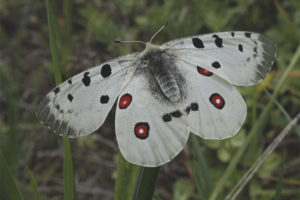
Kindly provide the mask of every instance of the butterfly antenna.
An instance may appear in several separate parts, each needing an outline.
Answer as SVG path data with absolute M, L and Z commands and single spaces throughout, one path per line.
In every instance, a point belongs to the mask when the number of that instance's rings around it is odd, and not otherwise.
M 141 43 L 146 45 L 146 43 L 141 41 L 126 41 L 116 40 L 113 42 L 118 43 Z
M 166 22 L 155 34 L 151 37 L 150 42 L 151 44 L 152 41 L 159 32 L 164 28 L 166 28 L 164 27 L 168 25 L 168 22 Z

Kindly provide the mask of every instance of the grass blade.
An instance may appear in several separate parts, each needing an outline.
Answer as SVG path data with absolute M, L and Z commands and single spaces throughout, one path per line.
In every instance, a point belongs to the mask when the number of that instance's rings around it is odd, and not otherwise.
M 58 31 L 57 22 L 56 24 L 57 20 L 55 13 L 54 6 L 54 1 L 48 0 L 46 0 L 46 5 L 48 18 L 50 45 L 52 57 L 52 61 L 56 84 L 58 84 L 62 82 L 62 78 L 61 71 L 59 63 L 59 55 L 57 45 L 57 39 Z M 71 150 L 70 141 L 67 137 L 63 139 L 64 151 L 63 176 L 64 180 L 64 199 L 67 200 L 72 200 L 75 198 L 74 183 L 74 174 L 73 167 Z
M 226 199 L 230 199 L 234 200 L 241 191 L 254 175 L 261 166 L 265 161 L 272 153 L 275 149 L 281 142 L 290 131 L 297 123 L 300 118 L 300 112 L 284 129 L 273 141 L 263 153 L 255 162 L 251 167 L 240 180 L 238 184 L 234 187 L 233 191 L 230 193 Z
M 135 200 L 142 200 L 140 199 L 147 200 L 152 200 L 152 198 L 154 193 L 156 181 L 159 173 L 160 167 L 151 167 L 153 168 L 147 167 L 140 167 L 139 172 L 137 178 L 136 184 L 133 197 L 132 199 Z
M 226 169 L 223 175 L 212 192 L 210 197 L 209 200 L 213 200 L 217 199 L 218 196 L 225 186 L 228 179 L 232 174 L 236 168 L 237 165 L 241 159 L 246 149 L 246 148 L 250 142 L 254 138 L 261 133 L 269 118 L 273 107 L 274 103 L 271 99 L 264 109 L 262 113 L 259 117 L 256 123 L 255 123 L 243 145 L 239 148 Z M 286 70 L 276 86 L 273 95 L 274 98 L 276 98 L 280 91 L 283 86 L 283 85 L 292 69 L 295 67 L 298 60 L 300 56 L 300 45 L 299 45 L 296 52 L 293 57 Z
M 71 200 L 75 199 L 74 182 L 74 174 L 72 160 L 72 155 L 71 151 L 70 140 L 67 138 L 63 138 L 64 152 L 63 172 L 64 186 L 64 199 L 67 200 Z
M 205 200 L 204 194 L 202 189 L 203 187 L 201 183 L 200 177 L 203 175 L 198 172 L 199 170 L 197 169 L 199 169 L 198 165 L 195 165 L 195 163 L 189 163 L 190 167 L 191 165 L 191 169 L 192 171 L 193 177 L 197 191 L 198 199 L 201 200 Z
M 55 77 L 55 81 L 57 85 L 61 83 L 62 82 L 62 78 L 61 71 L 59 63 L 59 55 L 57 45 L 57 32 L 55 24 L 56 19 L 55 12 L 53 6 L 53 2 L 55 1 L 47 0 L 46 1 L 46 6 L 47 10 L 48 22 L 49 32 L 50 44 L 52 59 L 52 64 Z
M 205 158 L 199 146 L 199 144 L 198 139 L 196 135 L 192 134 L 192 141 L 193 149 L 196 154 L 198 161 L 199 165 L 200 163 L 201 174 L 204 178 L 206 186 L 207 191 L 210 192 L 212 188 L 211 178 L 210 173 L 208 169 L 207 162 L 206 164 Z
M 0 152 L 0 199 L 18 200 L 22 200 L 24 199 L 21 193 L 13 176 L 8 166 L 4 156 L 2 153 L 1 149 Z
M 30 169 L 27 168 L 27 170 L 29 177 L 30 181 L 33 191 L 34 196 L 34 200 L 40 200 L 40 197 L 38 191 L 37 185 L 32 173 Z
M 132 199 L 132 198 L 134 191 L 138 170 L 138 166 L 130 163 L 125 160 L 123 156 L 119 152 L 118 159 L 117 179 L 116 182 L 114 200 L 127 200 Z
M 275 200 L 281 200 L 282 198 L 283 182 L 283 177 L 284 169 L 283 171 L 283 166 L 282 164 L 280 175 L 280 177 L 276 187 L 276 193 L 274 197 L 272 198 Z

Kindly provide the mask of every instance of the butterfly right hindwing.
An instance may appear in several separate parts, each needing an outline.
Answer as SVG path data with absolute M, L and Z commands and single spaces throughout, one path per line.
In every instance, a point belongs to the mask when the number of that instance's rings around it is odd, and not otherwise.
M 187 92 L 186 98 L 183 99 L 183 103 L 186 113 L 188 113 L 188 122 L 191 132 L 205 139 L 223 139 L 231 137 L 236 134 L 241 127 L 246 117 L 247 109 L 245 102 L 237 89 L 226 81 L 220 78 L 216 75 L 198 66 L 194 66 L 190 65 L 185 62 L 178 60 L 176 63 L 181 73 L 187 82 L 186 88 Z

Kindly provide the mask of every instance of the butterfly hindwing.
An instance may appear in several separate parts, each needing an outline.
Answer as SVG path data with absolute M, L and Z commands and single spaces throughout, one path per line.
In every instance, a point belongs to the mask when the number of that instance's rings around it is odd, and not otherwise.
M 71 78 L 59 85 L 50 92 L 47 95 L 42 101 L 37 112 L 38 119 L 52 131 L 62 136 L 73 137 L 85 135 L 89 134 L 99 128 L 103 123 L 108 113 L 112 107 L 122 87 L 129 79 L 135 69 L 133 62 L 136 58 L 137 54 L 132 54 L 117 58 L 95 67 L 87 70 Z
M 272 40 L 258 33 L 246 32 L 237 31 L 239 32 L 224 32 L 209 34 L 188 37 L 175 40 L 166 43 L 162 45 L 163 48 L 175 55 L 181 60 L 192 65 L 198 65 L 216 74 L 230 83 L 234 85 L 244 86 L 257 84 L 265 78 L 272 66 L 276 55 L 276 47 Z
M 236 88 L 224 80 L 212 73 L 198 66 L 193 66 L 179 60 L 176 64 L 178 65 L 182 75 L 184 76 L 187 82 L 187 94 L 185 99 L 183 99 L 183 103 L 186 113 L 188 113 L 188 122 L 191 132 L 205 139 L 223 139 L 228 138 L 236 134 L 241 127 L 245 119 L 247 111 L 246 105 L 242 97 Z
M 159 166 L 169 161 L 177 155 L 183 148 L 189 136 L 189 130 L 186 121 L 176 107 L 169 103 L 165 102 L 159 94 L 153 94 L 149 88 L 149 83 L 147 78 L 144 77 L 148 74 L 141 73 L 143 74 L 136 74 L 119 96 L 116 113 L 116 118 L 115 125 L 118 144 L 121 152 L 126 159 L 127 160 L 132 163 L 144 166 L 151 167 Z

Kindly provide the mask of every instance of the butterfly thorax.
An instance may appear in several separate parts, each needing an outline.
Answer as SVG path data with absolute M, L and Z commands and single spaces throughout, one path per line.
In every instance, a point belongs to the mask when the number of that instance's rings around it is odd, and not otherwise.
M 176 68 L 177 68 L 173 60 L 171 55 L 170 55 L 165 51 L 160 49 L 160 47 L 155 45 L 150 44 L 151 46 L 147 44 L 146 48 L 142 54 L 142 59 L 144 60 L 145 66 L 149 69 L 150 73 L 153 77 L 158 87 L 156 87 L 157 92 L 161 94 L 167 98 L 169 102 L 175 103 L 179 103 L 181 100 L 181 92 L 178 81 L 177 81 L 179 77 L 177 77 Z

